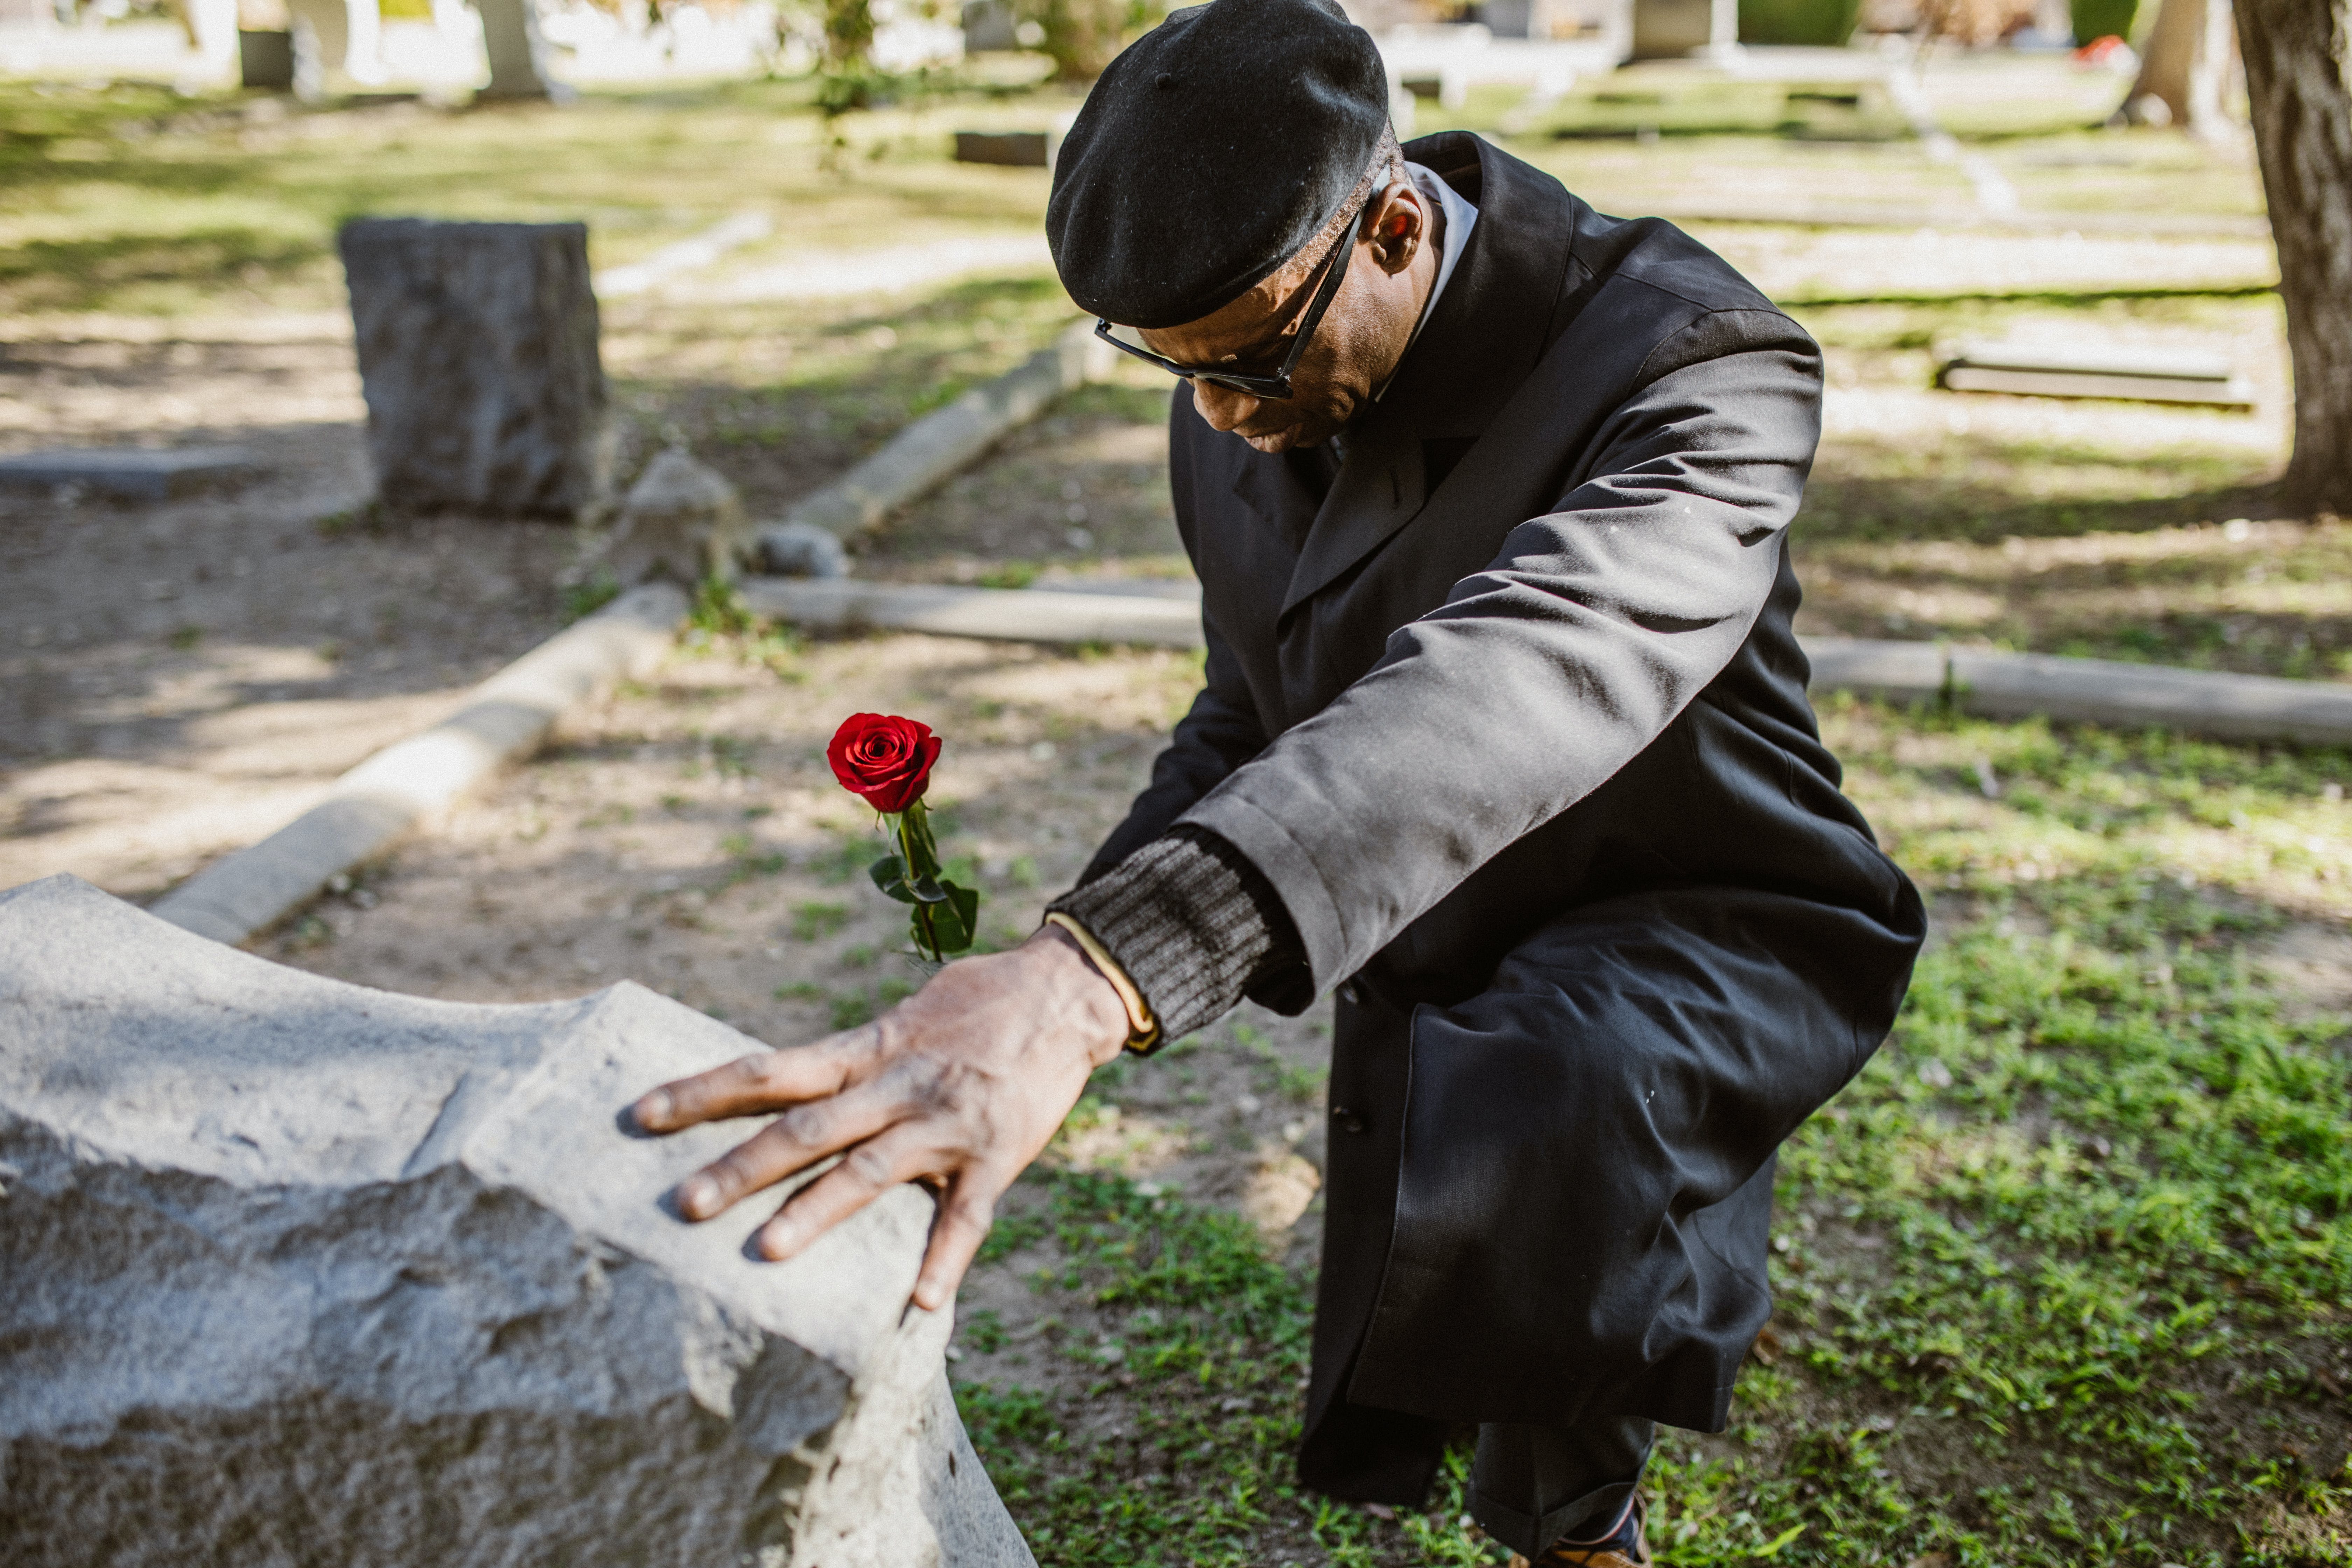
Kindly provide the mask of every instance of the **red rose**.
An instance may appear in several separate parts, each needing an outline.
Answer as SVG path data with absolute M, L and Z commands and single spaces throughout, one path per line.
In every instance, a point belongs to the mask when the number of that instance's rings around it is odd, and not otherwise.
M 897 716 L 862 713 L 853 715 L 840 726 L 827 749 L 827 759 L 842 786 L 864 798 L 877 813 L 900 814 L 924 794 L 929 773 L 942 748 L 942 742 L 924 724 Z

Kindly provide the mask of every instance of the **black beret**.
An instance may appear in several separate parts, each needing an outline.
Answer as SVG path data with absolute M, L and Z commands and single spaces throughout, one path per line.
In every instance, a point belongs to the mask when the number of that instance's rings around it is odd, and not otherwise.
M 1118 56 L 1102 75 L 1059 147 L 1047 216 L 1047 237 L 1063 285 L 1084 310 L 1129 326 L 1158 329 L 1196 321 L 1224 306 L 1293 257 L 1331 218 L 1365 174 L 1389 121 L 1384 68 L 1372 38 L 1328 0 L 1213 0 L 1175 12 Z

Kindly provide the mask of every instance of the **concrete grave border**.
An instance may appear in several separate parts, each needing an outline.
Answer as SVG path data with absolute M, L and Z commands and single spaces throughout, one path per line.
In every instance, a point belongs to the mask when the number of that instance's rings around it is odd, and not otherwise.
M 782 521 L 815 525 L 844 538 L 872 527 L 940 486 L 985 453 L 1015 428 L 1037 417 L 1064 395 L 1107 375 L 1118 352 L 1094 337 L 1092 320 L 1083 320 L 1062 330 L 1050 346 L 1033 354 L 1024 363 L 908 425 L 880 448 L 837 480 L 790 508 Z
M 51 448 L 0 459 L 0 488 L 14 489 L 52 489 L 68 486 L 110 497 L 150 501 L 172 499 L 210 485 L 255 478 L 260 468 L 246 447 L 215 446 L 160 448 L 121 447 Z
M 670 646 L 690 605 L 683 589 L 661 583 L 636 588 L 530 651 L 475 689 L 457 713 L 373 755 L 338 779 L 326 800 L 267 838 L 220 860 L 162 896 L 149 911 L 185 930 L 235 945 L 272 926 L 316 898 L 331 880 L 378 856 L 503 768 L 537 750 L 562 714 L 603 688 L 652 669 Z
M 1815 690 L 1843 689 L 1897 702 L 1945 699 L 1963 711 L 2001 720 L 2036 716 L 2122 727 L 2161 727 L 2236 742 L 2352 745 L 2352 686 L 2086 658 L 1960 648 L 1923 641 L 1813 637 L 1805 641 Z M 1202 646 L 1197 601 L 1140 595 L 771 578 L 744 584 L 745 602 L 756 610 L 813 629 L 908 631 L 997 639 L 1197 647 Z

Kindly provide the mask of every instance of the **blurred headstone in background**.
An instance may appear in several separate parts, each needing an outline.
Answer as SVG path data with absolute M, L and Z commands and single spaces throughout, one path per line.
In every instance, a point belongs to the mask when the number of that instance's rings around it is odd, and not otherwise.
M 348 222 L 338 237 L 350 290 L 379 499 L 395 510 L 446 509 L 488 515 L 572 518 L 604 496 L 609 476 L 607 393 L 599 353 L 597 308 L 591 283 L 584 224 L 464 223 L 378 217 Z
M 546 69 L 546 46 L 540 30 L 534 0 L 477 0 L 490 79 L 480 96 L 498 99 L 549 99 L 560 96 Z
M 954 136 L 954 155 L 957 162 L 1024 167 L 1050 168 L 1058 138 L 1043 132 L 957 132 Z
M 656 455 L 628 491 L 617 524 L 604 552 L 604 563 L 624 587 L 661 576 L 692 588 L 707 580 L 732 581 L 740 559 L 751 547 L 748 522 L 737 490 L 729 480 L 683 450 L 669 447 Z
M 2229 109 L 2240 70 L 2231 0 L 2163 0 L 2145 41 L 2140 70 L 2117 118 L 2139 125 L 2179 127 L 2202 140 L 2225 144 L 2240 141 L 2245 133 Z
M 338 77 L 361 86 L 380 85 L 386 78 L 380 56 L 381 19 L 376 0 L 289 0 L 294 52 L 293 88 L 299 96 L 313 103 L 325 98 Z
M 294 88 L 296 69 L 293 35 L 290 29 L 240 30 L 237 37 L 241 86 L 249 89 L 283 91 Z
M 1018 20 L 1011 0 L 966 0 L 961 14 L 965 50 L 969 53 L 989 51 L 1009 51 L 1022 47 L 1016 31 Z
M 1633 0 L 1632 56 L 1643 59 L 1736 55 L 1739 44 L 1738 0 Z
M 292 9 L 286 0 L 236 0 L 234 7 L 236 30 L 239 85 L 251 90 L 285 91 L 295 88 L 297 63 Z

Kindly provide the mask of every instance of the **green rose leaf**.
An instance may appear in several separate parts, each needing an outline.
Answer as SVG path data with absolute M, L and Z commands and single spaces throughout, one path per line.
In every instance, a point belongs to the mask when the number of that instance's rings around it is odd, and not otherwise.
M 977 931 L 978 892 L 949 883 L 940 885 L 943 897 L 940 902 L 925 904 L 916 921 L 918 945 L 924 944 L 921 923 L 927 918 L 931 937 L 942 955 L 961 952 L 972 946 Z
M 950 904 L 957 915 L 963 933 L 961 940 L 947 951 L 962 952 L 969 948 L 977 936 L 977 918 L 980 898 L 978 890 L 947 883 Z
M 899 859 L 895 856 L 886 856 L 873 862 L 869 868 L 869 876 L 875 884 L 886 896 L 903 903 L 914 903 L 919 901 L 915 894 L 907 885 Z

